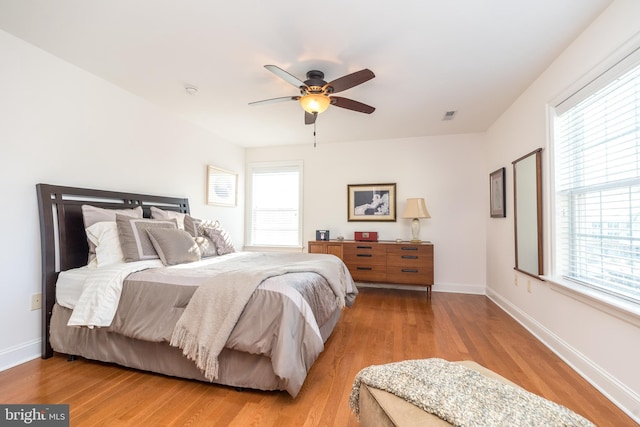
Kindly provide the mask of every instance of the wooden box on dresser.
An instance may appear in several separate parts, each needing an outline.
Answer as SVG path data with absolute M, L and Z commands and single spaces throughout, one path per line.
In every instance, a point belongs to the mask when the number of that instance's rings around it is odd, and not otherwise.
M 323 253 L 332 254 L 341 258 L 348 268 L 355 282 L 365 282 L 403 285 L 422 286 L 427 288 L 427 297 L 431 299 L 431 289 L 434 282 L 433 249 L 433 244 L 425 242 L 418 243 L 386 241 L 372 242 L 332 240 L 328 241 L 308 241 L 308 253 Z

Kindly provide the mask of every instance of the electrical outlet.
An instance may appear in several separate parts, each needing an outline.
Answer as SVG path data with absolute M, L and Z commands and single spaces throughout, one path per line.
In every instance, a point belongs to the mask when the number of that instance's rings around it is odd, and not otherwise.
M 41 309 L 42 301 L 42 294 L 40 293 L 36 293 L 31 296 L 31 309 L 32 311 L 36 310 Z
M 527 289 L 528 293 L 532 293 L 531 282 L 529 279 L 527 282 Z

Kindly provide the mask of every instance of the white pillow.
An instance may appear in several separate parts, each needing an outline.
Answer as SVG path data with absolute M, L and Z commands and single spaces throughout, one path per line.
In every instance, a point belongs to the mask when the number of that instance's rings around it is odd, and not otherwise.
M 96 246 L 96 258 L 89 263 L 89 267 L 95 268 L 117 263 L 124 263 L 124 258 L 119 239 L 117 224 L 115 221 L 103 221 L 94 224 L 86 229 L 87 238 Z
M 85 229 L 98 222 L 109 221 L 116 221 L 116 214 L 120 214 L 138 218 L 143 218 L 143 210 L 141 206 L 130 209 L 111 209 L 101 208 L 90 205 L 82 205 L 81 207 Z M 95 254 L 95 244 L 87 237 L 89 246 L 88 261 L 88 266 L 96 267 Z

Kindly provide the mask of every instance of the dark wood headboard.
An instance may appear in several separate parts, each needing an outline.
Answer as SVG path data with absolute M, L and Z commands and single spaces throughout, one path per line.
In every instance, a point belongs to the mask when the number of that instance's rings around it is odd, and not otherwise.
M 117 209 L 143 207 L 144 217 L 150 217 L 150 208 L 154 206 L 162 209 L 185 213 L 189 213 L 188 199 L 182 198 L 147 195 L 41 184 L 36 184 L 40 221 L 42 273 L 42 358 L 52 357 L 53 353 L 49 340 L 50 319 L 55 301 L 55 288 L 58 272 L 87 265 L 88 247 L 81 206 L 88 205 L 109 209 Z

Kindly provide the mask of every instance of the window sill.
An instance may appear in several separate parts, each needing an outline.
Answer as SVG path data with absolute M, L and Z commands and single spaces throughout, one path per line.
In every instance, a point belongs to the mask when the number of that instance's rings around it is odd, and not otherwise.
M 640 305 L 634 303 L 585 286 L 580 285 L 565 279 L 543 275 L 543 279 L 549 283 L 552 290 L 556 291 L 593 307 L 597 309 L 634 325 L 640 327 Z

